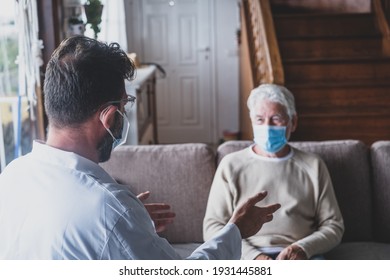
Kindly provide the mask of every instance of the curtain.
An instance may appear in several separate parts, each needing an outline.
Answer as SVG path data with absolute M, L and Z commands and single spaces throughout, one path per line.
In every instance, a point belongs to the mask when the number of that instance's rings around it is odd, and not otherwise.
M 127 39 L 126 30 L 125 13 L 124 0 L 102 0 L 102 4 L 104 5 L 102 17 L 101 31 L 98 35 L 98 39 L 109 43 L 112 42 L 116 42 L 120 44 L 121 48 L 125 51 L 127 51 Z
M 0 115 L 0 160 L 1 170 L 13 159 L 22 155 L 30 151 L 32 146 L 32 140 L 37 138 L 37 130 L 38 126 L 37 119 L 37 91 L 40 91 L 40 75 L 39 68 L 42 64 L 41 50 L 43 47 L 42 41 L 38 39 L 38 26 L 37 5 L 36 0 L 19 0 L 13 2 L 15 6 L 15 14 L 14 19 L 16 23 L 17 32 L 17 55 L 16 59 L 17 69 L 17 82 L 13 83 L 12 77 L 0 93 L 3 97 L 1 105 L 8 109 L 0 113 L 6 116 L 5 124 Z M 9 90 L 8 84 L 16 84 L 15 89 Z M 7 128 L 4 131 L 3 127 Z

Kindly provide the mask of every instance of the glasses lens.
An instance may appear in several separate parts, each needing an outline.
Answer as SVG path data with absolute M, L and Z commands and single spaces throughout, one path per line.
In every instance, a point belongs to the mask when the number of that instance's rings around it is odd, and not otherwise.
M 127 97 L 127 101 L 130 105 L 130 107 L 133 107 L 134 103 L 135 103 L 136 97 L 132 96 L 133 95 L 128 95 Z

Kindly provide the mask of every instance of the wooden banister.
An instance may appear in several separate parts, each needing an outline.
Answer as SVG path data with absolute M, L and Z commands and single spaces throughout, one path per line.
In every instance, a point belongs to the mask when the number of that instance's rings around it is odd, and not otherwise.
M 271 9 L 269 0 L 242 0 L 243 13 L 248 43 L 252 75 L 254 86 L 256 86 L 262 83 L 271 83 L 284 84 L 284 74 L 276 36 Z
M 372 8 L 375 15 L 380 30 L 382 34 L 382 46 L 383 54 L 387 56 L 390 56 L 390 28 L 389 24 L 390 20 L 390 1 L 388 0 L 372 0 Z

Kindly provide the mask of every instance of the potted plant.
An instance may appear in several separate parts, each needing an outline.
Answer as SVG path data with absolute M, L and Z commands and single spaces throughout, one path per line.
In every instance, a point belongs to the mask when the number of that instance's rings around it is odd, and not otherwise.
M 95 39 L 97 39 L 97 35 L 100 31 L 101 30 L 100 26 L 102 13 L 103 9 L 103 6 L 100 0 L 87 0 L 85 6 L 84 4 L 84 8 L 87 20 L 87 24 L 90 24 L 93 31 L 94 31 L 94 35 Z
M 72 36 L 73 35 L 83 35 L 85 30 L 85 26 L 83 20 L 77 17 L 70 17 L 68 20 L 68 35 Z

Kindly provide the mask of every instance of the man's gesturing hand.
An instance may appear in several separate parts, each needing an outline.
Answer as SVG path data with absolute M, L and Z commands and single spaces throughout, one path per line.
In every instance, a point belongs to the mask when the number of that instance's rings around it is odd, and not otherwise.
M 157 233 L 164 231 L 168 225 L 172 223 L 174 219 L 175 215 L 175 213 L 170 211 L 170 205 L 163 203 L 145 203 L 145 200 L 150 196 L 150 192 L 148 191 L 146 192 L 140 193 L 137 197 L 139 198 L 144 205 L 154 223 L 156 230 Z
M 280 208 L 280 204 L 274 204 L 263 207 L 258 207 L 254 205 L 262 200 L 267 194 L 267 192 L 261 192 L 250 198 L 244 203 L 235 210 L 229 222 L 236 224 L 240 231 L 242 238 L 247 238 L 255 234 L 260 230 L 264 223 L 270 222 L 273 218 L 273 213 Z

